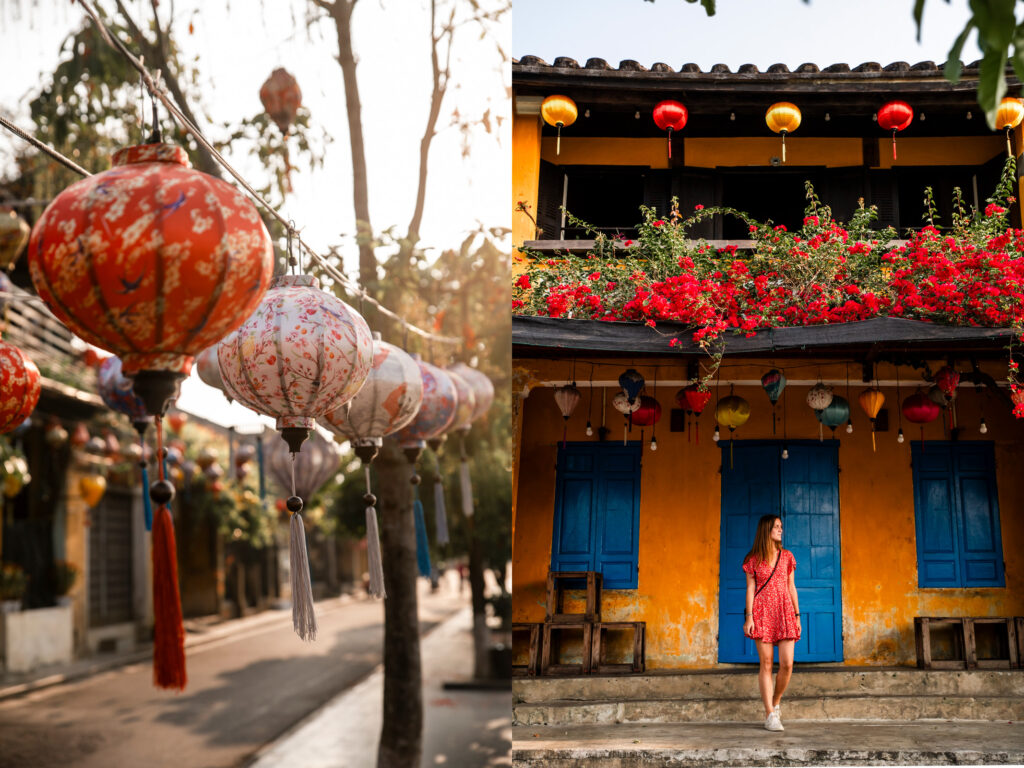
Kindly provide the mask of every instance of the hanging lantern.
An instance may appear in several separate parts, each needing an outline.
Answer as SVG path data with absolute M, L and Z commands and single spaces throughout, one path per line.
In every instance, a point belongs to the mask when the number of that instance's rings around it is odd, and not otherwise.
M 491 408 L 494 398 L 494 386 L 488 376 L 479 370 L 463 363 L 459 362 L 449 369 L 463 378 L 473 389 L 475 400 L 472 421 L 476 421 L 485 415 Z
M 786 135 L 796 130 L 800 126 L 802 116 L 798 106 L 788 102 L 778 102 L 769 107 L 766 113 L 766 123 L 773 132 L 781 134 L 782 138 L 782 162 L 786 163 L 786 152 L 785 141 Z
M 995 124 L 997 129 L 1005 130 L 1008 156 L 1013 156 L 1010 136 L 1012 129 L 1016 128 L 1024 119 L 1024 100 L 1013 97 L 1004 97 L 998 107 Z
M 149 424 L 153 424 L 153 417 L 147 413 L 146 404 L 134 393 L 132 380 L 123 375 L 121 358 L 112 355 L 101 362 L 98 372 L 98 392 L 106 405 L 114 411 L 128 416 L 141 439 Z
M 653 119 L 660 130 L 667 130 L 668 159 L 672 159 L 672 152 L 671 139 L 673 130 L 678 131 L 682 130 L 686 125 L 688 114 L 686 107 L 680 102 L 672 100 L 665 100 L 658 103 L 653 110 Z
M 126 374 L 134 377 L 134 391 L 145 403 L 149 414 L 161 414 L 191 366 L 193 356 L 241 324 L 254 311 L 271 279 L 274 249 L 256 208 L 232 185 L 190 168 L 183 148 L 160 143 L 124 148 L 113 155 L 114 168 L 76 182 L 55 198 L 34 226 L 27 261 L 35 289 L 53 313 L 83 340 L 121 356 Z
M 311 498 L 332 478 L 337 474 L 340 463 L 340 453 L 336 445 L 322 436 L 317 430 L 313 430 L 308 440 L 300 452 L 293 455 L 284 441 L 274 440 L 269 441 L 265 455 L 265 464 L 268 473 L 286 495 L 291 488 L 292 474 L 294 469 L 295 494 L 305 499 Z
M 960 373 L 950 366 L 946 365 L 939 369 L 936 373 L 934 379 L 936 385 L 942 393 L 947 403 L 955 399 L 960 379 Z
M 872 437 L 873 451 L 877 451 L 876 444 L 876 420 L 877 416 L 885 402 L 885 396 L 879 389 L 871 388 L 861 392 L 858 398 L 858 401 L 862 409 L 869 418 L 872 426 Z
M 225 390 L 219 367 L 218 354 L 216 344 L 203 350 L 196 356 L 195 364 L 200 380 L 207 385 L 224 392 Z
M 60 448 L 68 442 L 69 438 L 68 432 L 63 427 L 59 421 L 53 418 L 46 428 L 44 434 L 44 439 L 49 447 L 56 450 Z M 104 452 L 106 448 L 106 442 L 103 440 Z
M 200 451 L 197 457 L 196 462 L 201 470 L 205 471 L 209 468 L 214 465 L 217 459 L 217 454 L 210 446 L 204 446 Z
M 0 206 L 0 269 L 11 269 L 28 241 L 30 232 L 30 227 L 14 210 L 8 207 Z
M 693 412 L 695 428 L 695 444 L 699 444 L 699 418 L 711 398 L 711 393 L 699 383 L 693 383 L 676 392 L 676 401 L 682 409 Z
M 750 415 L 750 404 L 742 397 L 730 395 L 718 401 L 715 414 L 718 424 L 728 427 L 730 434 L 730 469 L 733 465 L 733 444 L 732 435 L 733 431 L 746 423 Z
M 620 375 L 618 380 L 630 404 L 633 404 L 639 396 L 645 385 L 644 377 L 635 369 L 631 368 Z
M 86 445 L 90 438 L 88 430 L 86 426 L 83 422 L 78 422 L 75 426 L 71 434 L 70 440 L 71 444 L 74 448 L 81 449 Z
M 941 410 L 940 406 L 935 403 L 925 394 L 919 391 L 904 400 L 902 406 L 902 414 L 910 421 L 920 425 L 921 431 L 922 449 L 924 444 L 924 437 L 923 428 L 924 424 L 932 422 L 938 417 Z
M 218 346 L 218 361 L 226 391 L 249 408 L 277 419 L 277 427 L 294 458 L 309 435 L 315 419 L 348 402 L 364 383 L 372 364 L 373 340 L 369 327 L 360 315 L 339 299 L 320 290 L 316 279 L 308 275 L 280 275 L 254 312 L 239 329 L 222 340 Z M 290 555 L 293 599 L 293 627 L 302 640 L 315 640 L 317 627 L 308 566 L 304 527 L 300 515 L 304 502 L 294 489 L 286 504 L 292 514 Z
M 578 404 L 581 398 L 581 393 L 574 383 L 564 385 L 555 389 L 554 394 L 555 401 L 563 417 L 563 448 L 565 447 L 567 436 L 567 423 Z
M 556 127 L 557 131 L 556 148 L 556 155 L 560 153 L 560 134 L 561 128 L 566 127 L 574 123 L 578 115 L 577 106 L 571 98 L 563 95 L 552 95 L 544 99 L 541 106 L 541 115 L 544 121 L 549 125 Z
M 79 489 L 82 496 L 89 508 L 95 508 L 105 494 L 107 484 L 104 476 L 97 473 L 82 476 L 79 481 Z
M 464 432 L 468 431 L 471 425 L 475 408 L 475 393 L 469 383 L 455 372 L 450 369 L 446 370 L 455 385 L 457 393 L 456 415 L 449 431 Z
M 660 419 L 662 412 L 660 404 L 655 398 L 644 395 L 639 399 L 637 408 L 632 414 L 633 425 L 644 427 L 651 426 L 657 423 Z
M 176 435 L 180 435 L 183 428 L 188 419 L 187 414 L 180 411 L 175 411 L 167 416 L 167 420 L 172 432 Z
M 913 119 L 913 110 L 908 103 L 898 100 L 893 100 L 885 104 L 878 110 L 877 119 L 879 126 L 885 130 L 892 131 L 893 161 L 897 159 L 896 144 L 896 134 L 909 126 Z
M 422 384 L 422 402 L 414 418 L 395 435 L 401 446 L 408 451 L 422 451 L 425 441 L 441 436 L 450 429 L 455 420 L 458 402 L 456 385 L 447 371 L 418 359 L 418 355 L 413 357 L 419 367 Z M 407 456 L 412 464 L 418 459 L 419 453 L 413 459 L 408 452 Z
M 823 409 L 815 411 L 818 421 L 831 429 L 833 438 L 835 438 L 835 429 L 848 421 L 850 414 L 849 402 L 843 397 L 838 395 L 834 395 L 828 406 Z
M 369 568 L 370 593 L 376 597 L 386 597 L 384 586 L 378 523 L 375 509 L 376 499 L 371 490 L 370 464 L 376 456 L 385 436 L 395 433 L 415 419 L 423 400 L 424 379 L 415 359 L 399 348 L 382 340 L 375 334 L 372 367 L 363 386 L 351 401 L 345 405 L 326 414 L 321 421 L 322 425 L 338 436 L 349 439 L 364 468 L 366 487 L 364 497 L 367 532 L 367 553 Z
M 41 391 L 40 374 L 36 366 L 21 349 L 0 339 L 0 434 L 9 433 L 23 423 L 36 407 Z
M 776 434 L 776 412 L 775 407 L 787 383 L 786 378 L 782 372 L 777 369 L 772 369 L 764 374 L 761 379 L 761 384 L 769 398 L 772 405 L 772 417 L 773 435 Z
M 260 88 L 259 97 L 267 113 L 280 130 L 282 134 L 286 135 L 302 104 L 302 97 L 301 90 L 295 78 L 283 68 L 276 68 Z
M 822 410 L 828 407 L 834 397 L 832 387 L 820 382 L 809 390 L 806 400 L 809 407 L 816 411 Z

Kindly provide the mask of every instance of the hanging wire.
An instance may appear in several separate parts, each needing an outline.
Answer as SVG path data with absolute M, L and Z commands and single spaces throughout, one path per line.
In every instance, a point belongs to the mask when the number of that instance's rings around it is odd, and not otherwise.
M 63 155 L 19 128 L 1 115 L 0 116 L 0 125 L 24 140 L 47 155 L 52 159 L 74 172 L 79 174 L 84 177 L 92 176 L 92 174 Z

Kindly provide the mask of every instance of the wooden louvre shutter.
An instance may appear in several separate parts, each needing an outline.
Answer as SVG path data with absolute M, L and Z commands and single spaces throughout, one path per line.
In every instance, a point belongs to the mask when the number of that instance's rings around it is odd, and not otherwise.
M 868 175 L 867 191 L 865 203 L 867 206 L 874 205 L 878 207 L 878 217 L 875 223 L 875 228 L 880 230 L 888 226 L 900 228 L 900 219 L 898 189 L 894 172 L 890 170 L 871 170 Z
M 540 167 L 537 212 L 536 220 L 541 233 L 537 239 L 548 240 L 560 240 L 561 214 L 565 176 L 563 169 L 555 164 L 541 160 Z
M 677 193 L 680 203 L 680 212 L 684 220 L 694 214 L 696 205 L 713 206 L 720 203 L 717 191 L 716 179 L 713 171 L 702 169 L 693 169 L 687 168 L 678 177 L 678 189 Z M 716 233 L 715 229 L 716 223 L 712 218 L 691 227 L 689 231 L 689 236 L 694 239 L 713 239 Z

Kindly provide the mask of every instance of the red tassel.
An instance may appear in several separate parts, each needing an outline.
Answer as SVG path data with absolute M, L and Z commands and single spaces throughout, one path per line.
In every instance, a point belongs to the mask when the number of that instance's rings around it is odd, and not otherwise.
M 896 141 L 896 130 L 893 130 L 893 137 L 892 141 L 893 147 L 893 161 L 897 160 Z
M 668 157 L 670 161 L 672 157 L 671 138 L 672 129 L 670 125 L 668 128 Z
M 184 642 L 185 637 L 179 591 L 175 537 L 171 515 L 166 506 L 162 505 L 155 511 L 152 534 L 153 596 L 154 620 L 154 684 L 160 688 L 184 690 L 187 680 L 185 665 Z

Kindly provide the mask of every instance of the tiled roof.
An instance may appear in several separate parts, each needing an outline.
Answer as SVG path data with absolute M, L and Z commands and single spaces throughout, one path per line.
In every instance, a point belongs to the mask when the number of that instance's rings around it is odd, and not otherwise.
M 519 59 L 513 59 L 513 67 L 539 70 L 548 69 L 588 70 L 601 72 L 678 74 L 691 75 L 814 75 L 823 73 L 836 74 L 864 75 L 876 73 L 891 73 L 896 74 L 917 73 L 921 75 L 941 75 L 944 64 L 937 64 L 933 61 L 923 61 L 912 65 L 907 62 L 897 61 L 884 66 L 877 62 L 864 62 L 854 67 L 847 63 L 836 63 L 822 68 L 813 63 L 804 63 L 792 71 L 783 63 L 774 63 L 762 72 L 755 64 L 741 64 L 734 73 L 727 64 L 716 64 L 704 71 L 696 63 L 685 63 L 677 70 L 667 64 L 658 61 L 648 68 L 634 60 L 622 60 L 617 68 L 600 58 L 589 58 L 584 65 L 569 57 L 557 57 L 552 65 L 537 56 L 527 55 Z M 980 60 L 963 66 L 964 74 L 976 73 L 980 65 Z

